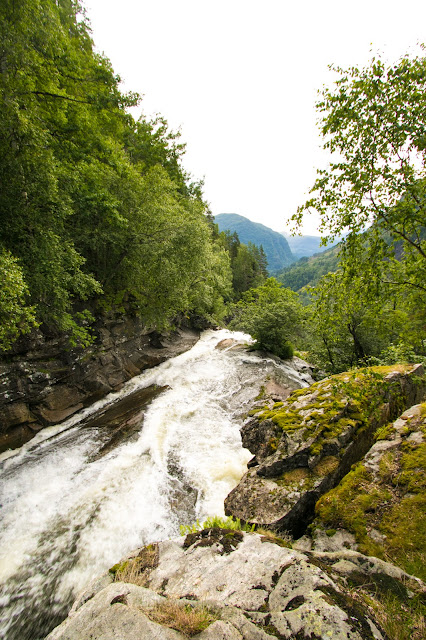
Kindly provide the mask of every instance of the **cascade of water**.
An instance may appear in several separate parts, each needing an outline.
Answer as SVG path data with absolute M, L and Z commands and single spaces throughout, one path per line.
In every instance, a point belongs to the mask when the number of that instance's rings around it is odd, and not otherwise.
M 113 394 L 57 427 L 46 429 L 12 456 L 5 455 L 0 462 L 1 493 L 0 576 L 0 636 L 12 640 L 34 640 L 43 637 L 64 618 L 75 595 L 93 578 L 106 570 L 132 549 L 145 544 L 177 535 L 181 524 L 205 519 L 208 515 L 223 515 L 223 500 L 244 474 L 251 453 L 242 448 L 239 431 L 243 415 L 257 394 L 264 379 L 282 365 L 242 350 L 219 350 L 214 347 L 228 336 L 240 342 L 248 341 L 248 336 L 222 330 L 205 332 L 192 349 L 134 378 L 119 393 Z M 136 438 L 122 443 L 102 456 L 96 456 L 104 441 L 101 425 L 85 429 L 87 416 L 135 391 L 153 384 L 167 388 L 146 409 L 143 425 Z M 297 374 L 288 367 L 287 375 L 293 376 L 296 384 Z M 306 386 L 302 379 L 297 386 Z

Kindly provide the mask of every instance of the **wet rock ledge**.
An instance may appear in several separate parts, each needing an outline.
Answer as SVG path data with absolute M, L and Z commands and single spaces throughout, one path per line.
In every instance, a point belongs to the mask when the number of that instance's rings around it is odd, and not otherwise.
M 47 339 L 40 333 L 35 333 L 0 361 L 0 452 L 21 446 L 44 427 L 61 422 L 82 408 L 101 398 L 110 392 L 119 390 L 126 381 L 146 369 L 157 365 L 191 348 L 199 338 L 199 332 L 186 328 L 179 329 L 167 335 L 147 331 L 138 318 L 123 317 L 103 320 L 96 328 L 96 340 L 91 347 L 84 349 L 68 349 L 64 338 Z

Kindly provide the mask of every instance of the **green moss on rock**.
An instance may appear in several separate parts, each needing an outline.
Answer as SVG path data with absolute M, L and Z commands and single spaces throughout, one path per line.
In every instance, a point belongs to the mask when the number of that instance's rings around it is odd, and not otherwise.
M 317 522 L 325 527 L 342 528 L 349 530 L 355 535 L 360 551 L 368 555 L 373 555 L 392 562 L 400 566 L 408 573 L 426 580 L 426 480 L 425 476 L 426 458 L 426 416 L 419 411 L 406 419 L 406 427 L 402 429 L 395 426 L 386 428 L 386 433 L 391 445 L 388 450 L 384 449 L 378 462 L 376 472 L 369 469 L 361 462 L 355 465 L 336 488 L 322 496 L 316 506 Z M 377 438 L 383 443 L 383 431 L 378 431 Z
M 311 456 L 318 456 L 323 452 L 324 442 L 337 438 L 349 429 L 356 433 L 361 431 L 375 420 L 380 421 L 382 404 L 391 392 L 394 404 L 398 404 L 398 399 L 402 391 L 389 374 L 394 373 L 407 373 L 413 368 L 408 365 L 398 365 L 393 367 L 372 367 L 336 375 L 316 383 L 307 389 L 300 389 L 292 393 L 285 403 L 276 403 L 272 409 L 266 407 L 259 415 L 259 421 L 270 420 L 285 432 L 290 434 L 300 431 L 302 441 L 311 441 L 310 450 Z M 382 438 L 387 435 L 382 432 Z M 400 404 L 404 404 L 401 398 Z

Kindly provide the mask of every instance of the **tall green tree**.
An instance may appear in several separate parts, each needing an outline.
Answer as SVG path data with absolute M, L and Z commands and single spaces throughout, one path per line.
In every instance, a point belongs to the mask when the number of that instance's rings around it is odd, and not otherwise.
M 295 292 L 285 288 L 273 278 L 268 278 L 263 284 L 258 287 L 250 289 L 242 294 L 240 301 L 231 307 L 232 319 L 230 323 L 231 328 L 248 332 L 255 340 L 255 347 L 271 352 L 282 358 L 290 358 L 293 354 L 293 348 L 291 343 L 300 333 L 301 324 L 303 315 L 301 305 Z
M 73 334 L 75 339 L 84 343 L 87 337 L 75 310 L 90 298 L 102 299 L 102 308 L 117 308 L 139 313 L 150 326 L 167 326 L 178 313 L 222 313 L 221 294 L 230 295 L 229 257 L 215 245 L 201 182 L 194 182 L 182 167 L 181 160 L 184 149 L 178 133 L 169 131 L 166 120 L 159 116 L 152 121 L 142 116 L 136 123 L 127 110 L 139 102 L 138 94 L 120 92 L 120 77 L 115 74 L 107 58 L 95 52 L 84 10 L 77 0 L 5 0 L 0 6 L 0 99 L 3 111 L 0 126 L 1 178 L 0 203 L 0 250 L 10 251 L 19 261 L 28 301 L 18 294 L 16 302 L 33 307 L 43 327 L 52 327 Z
M 210 264 L 212 257 L 210 249 L 211 233 L 204 215 L 202 203 L 195 199 L 183 199 L 179 196 L 178 187 L 168 176 L 166 171 L 159 165 L 149 170 L 138 184 L 139 193 L 132 191 L 131 196 L 136 198 L 135 208 L 124 222 L 119 235 L 111 245 L 113 272 L 109 266 L 108 279 L 105 284 L 114 296 L 119 291 L 131 297 L 133 306 L 148 323 L 155 323 L 157 327 L 163 318 L 166 323 L 179 312 L 191 309 L 193 297 L 200 294 L 194 290 L 205 275 L 206 264 Z
M 84 267 L 85 259 L 77 250 L 66 227 L 73 210 L 67 187 L 74 179 L 73 171 L 78 160 L 95 147 L 98 156 L 107 155 L 108 149 L 99 144 L 101 127 L 114 133 L 123 126 L 124 106 L 135 104 L 135 96 L 125 97 L 118 90 L 119 79 L 113 73 L 108 60 L 94 54 L 87 24 L 77 17 L 81 5 L 71 0 L 23 0 L 19 2 L 6 0 L 0 6 L 0 99 L 2 107 L 2 118 L 0 124 L 1 180 L 0 207 L 1 215 L 0 244 L 11 249 L 21 262 L 33 302 L 37 304 L 39 319 L 53 321 L 60 329 L 73 325 L 70 311 L 74 298 L 85 298 L 100 290 L 100 285 Z
M 10 347 L 19 335 L 26 333 L 37 324 L 35 318 L 35 311 L 33 307 L 28 306 L 27 302 L 29 290 L 23 275 L 22 269 L 14 257 L 9 252 L 3 251 L 0 254 L 0 280 L 1 284 L 0 307 L 0 350 L 6 350 Z
M 299 225 L 304 214 L 313 209 L 321 215 L 321 230 L 333 236 L 345 232 L 349 233 L 342 245 L 340 260 L 346 284 L 355 276 L 363 279 L 363 285 L 369 293 L 369 304 L 386 299 L 389 291 L 407 309 L 417 316 L 420 308 L 423 319 L 417 317 L 415 340 L 421 345 L 425 335 L 426 281 L 426 135 L 426 59 L 420 56 L 413 58 L 406 56 L 393 65 L 386 65 L 381 59 L 373 58 L 369 66 L 362 69 L 332 67 L 339 76 L 332 88 L 325 88 L 317 105 L 321 118 L 320 123 L 324 149 L 332 155 L 328 168 L 319 170 L 317 179 L 311 191 L 312 197 L 300 207 L 294 218 Z M 368 243 L 362 234 L 370 226 Z M 366 267 L 374 263 L 374 270 Z
M 316 359 L 322 368 L 334 373 L 371 361 L 371 358 L 380 358 L 382 352 L 387 349 L 390 343 L 399 341 L 408 321 L 407 315 L 389 289 L 387 294 L 382 290 L 380 296 L 371 295 L 366 284 L 366 273 L 361 271 L 347 278 L 344 272 L 340 270 L 323 276 L 316 287 L 310 289 L 311 303 L 308 313 L 308 324 L 310 328 L 307 346 L 312 358 Z
M 343 231 L 359 232 L 375 221 L 397 239 L 403 239 L 419 256 L 426 257 L 425 240 L 420 237 L 419 230 L 426 218 L 426 140 L 425 133 L 426 111 L 426 59 L 422 57 L 411 59 L 405 56 L 397 64 L 388 66 L 379 59 L 373 59 L 370 65 L 364 69 L 331 67 L 340 77 L 331 89 L 325 87 L 316 108 L 322 116 L 321 129 L 325 149 L 333 155 L 328 169 L 318 170 L 318 177 L 311 191 L 315 194 L 298 211 L 295 218 L 298 222 L 306 210 L 313 208 L 321 214 L 321 229 L 336 234 Z
M 217 224 L 213 224 L 213 237 L 218 244 L 225 249 L 229 256 L 232 275 L 232 290 L 230 300 L 238 300 L 243 292 L 249 289 L 260 285 L 268 278 L 267 261 L 266 255 L 262 246 L 259 247 L 250 242 L 246 244 L 241 243 L 237 232 L 232 232 L 228 230 L 224 230 L 219 233 Z
M 262 247 L 258 247 L 250 242 L 247 244 L 240 244 L 237 249 L 235 257 L 231 262 L 233 278 L 233 287 L 237 300 L 242 293 L 250 289 L 258 286 L 264 282 L 268 275 L 266 266 L 267 264 L 266 257 Z

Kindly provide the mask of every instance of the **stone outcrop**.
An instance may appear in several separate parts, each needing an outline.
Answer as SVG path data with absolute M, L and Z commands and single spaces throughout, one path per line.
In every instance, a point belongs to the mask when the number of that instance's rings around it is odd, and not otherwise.
M 159 623 L 154 611 L 168 608 L 168 604 L 192 611 L 208 610 L 212 616 L 208 627 L 192 636 L 198 640 L 269 640 L 273 638 L 307 640 L 326 638 L 337 640 L 385 640 L 385 635 L 374 615 L 363 601 L 349 595 L 347 585 L 348 574 L 361 574 L 379 590 L 399 589 L 404 594 L 424 591 L 423 583 L 386 563 L 355 552 L 329 553 L 305 553 L 282 546 L 259 534 L 223 529 L 208 529 L 156 545 L 155 560 L 145 567 L 142 559 L 149 557 L 153 546 L 135 552 L 88 588 L 77 600 L 67 619 L 48 636 L 47 640 L 106 640 L 111 638 L 134 639 L 146 638 L 184 640 L 187 636 L 177 628 L 175 616 L 167 623 Z M 133 582 L 113 582 L 117 567 L 133 566 Z
M 361 461 L 356 464 L 338 486 L 321 498 L 316 507 L 316 518 L 313 524 L 313 549 L 324 548 L 324 535 L 330 545 L 337 536 L 353 536 L 352 546 L 367 554 L 390 560 L 401 567 L 422 577 L 426 577 L 424 562 L 425 539 L 426 487 L 425 469 L 426 459 L 426 404 L 409 407 L 393 424 L 386 425 L 377 432 L 375 443 Z
M 318 382 L 307 389 L 294 391 L 286 401 L 255 408 L 253 416 L 242 429 L 243 444 L 254 454 L 247 473 L 225 501 L 225 512 L 246 522 L 287 531 L 299 538 L 313 518 L 315 505 L 320 497 L 338 484 L 354 463 L 358 462 L 373 444 L 375 433 L 379 427 L 398 415 L 402 410 L 421 400 L 425 391 L 424 371 L 421 365 L 393 367 L 379 367 L 342 374 Z
M 95 328 L 96 338 L 94 344 L 85 349 L 68 349 L 64 338 L 45 339 L 40 333 L 22 341 L 21 349 L 11 353 L 0 362 L 0 451 L 21 446 L 44 427 L 61 422 L 79 410 L 113 391 L 118 391 L 125 382 L 145 369 L 152 367 L 192 347 L 198 339 L 199 333 L 189 329 L 179 329 L 167 335 L 147 331 L 137 318 L 125 317 L 105 320 Z

